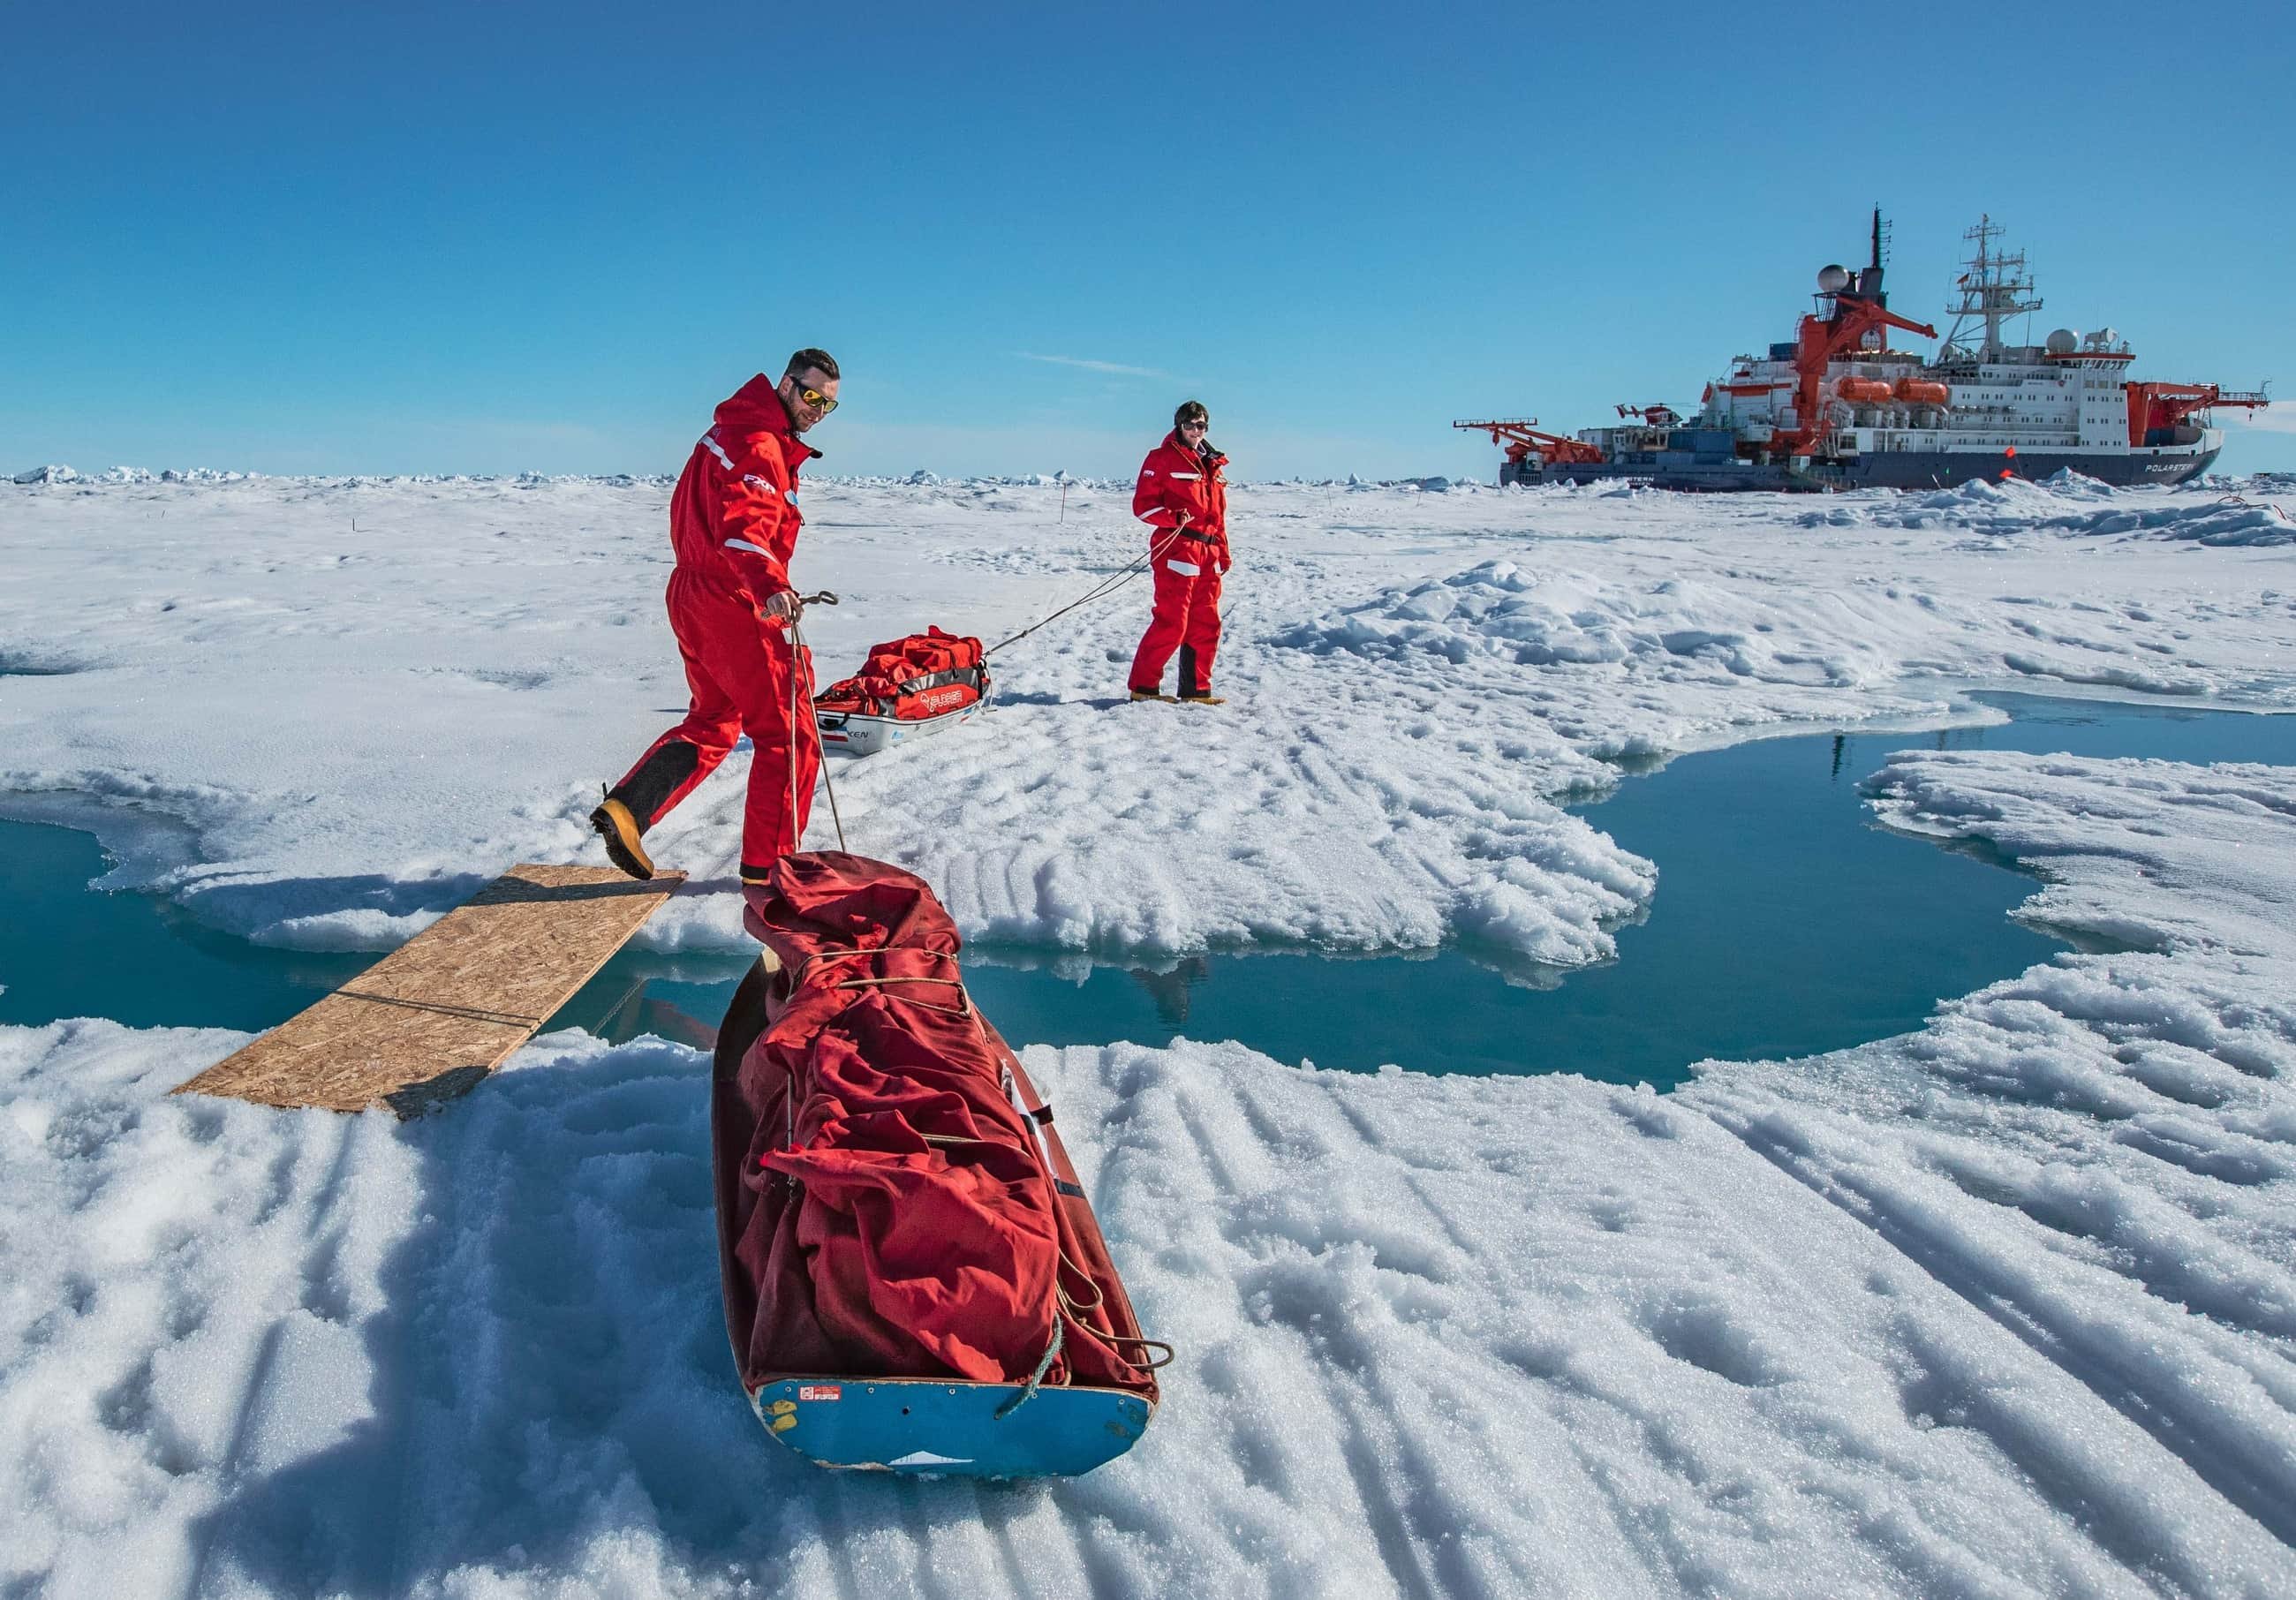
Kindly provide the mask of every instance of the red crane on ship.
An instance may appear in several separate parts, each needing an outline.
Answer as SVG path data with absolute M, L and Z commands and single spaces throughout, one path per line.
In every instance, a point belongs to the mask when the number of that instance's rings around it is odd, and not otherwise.
M 1536 456 L 1541 467 L 1552 464 L 1591 464 L 1603 460 L 1602 451 L 1595 445 L 1538 429 L 1538 418 L 1454 421 L 1454 429 L 1487 431 L 1495 444 L 1504 445 L 1506 461 L 1519 471 L 1529 458 Z
M 1828 292 L 1833 303 L 1830 316 L 1805 315 L 1799 324 L 1793 364 L 1796 372 L 1794 430 L 1775 434 L 1771 447 L 1777 454 L 1790 456 L 1808 455 L 1825 425 L 1824 376 L 1829 363 L 1859 349 L 1869 332 L 1893 327 L 1934 340 L 1935 328 L 1889 311 L 1878 290 L 1870 297 L 1845 283 Z
M 2158 437 L 2160 431 L 2174 431 L 2187 426 L 2191 416 L 2221 406 L 2252 410 L 2267 406 L 2270 402 L 2265 392 L 2225 390 L 2216 384 L 2191 384 L 2158 382 L 2130 382 L 2125 387 L 2128 406 L 2129 446 L 2134 449 L 2149 444 L 2177 441 Z

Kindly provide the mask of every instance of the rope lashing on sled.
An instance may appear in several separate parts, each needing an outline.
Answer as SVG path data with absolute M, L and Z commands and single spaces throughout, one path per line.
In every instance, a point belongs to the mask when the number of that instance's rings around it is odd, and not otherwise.
M 973 1014 L 969 994 L 960 981 L 923 976 L 886 976 L 854 979 L 831 986 L 842 990 L 906 984 L 930 984 L 945 985 L 957 989 L 959 1004 L 954 1006 L 938 1005 L 923 1000 L 912 1000 L 920 1008 L 960 1017 L 968 1017 Z
M 800 702 L 798 662 L 801 662 L 804 683 L 803 704 L 808 714 L 816 691 L 809 647 L 803 636 L 800 619 L 805 606 L 816 603 L 836 606 L 840 603 L 838 595 L 825 590 L 797 598 L 797 608 L 788 619 L 795 659 L 791 677 L 791 729 L 797 729 Z M 840 851 L 848 849 L 829 767 L 821 751 L 818 725 L 809 714 L 807 722 L 815 727 L 817 760 L 830 805 Z M 797 836 L 798 795 L 796 783 L 796 761 L 790 761 L 792 853 L 801 847 Z
M 1074 1222 L 1073 1214 L 1062 1211 L 1064 1199 L 1084 1202 L 1083 1188 L 1060 1176 L 1067 1168 L 1064 1155 L 1057 1163 L 1046 1135 L 1054 1118 L 1048 1104 L 1029 1104 L 1037 1097 L 1032 1087 L 1024 1094 L 1016 1077 L 1017 1063 L 1009 1063 L 1001 1074 L 1006 1096 L 1029 1135 L 1048 1187 L 1057 1220 L 1047 1343 L 1024 1382 L 992 1413 L 995 1421 L 1008 1418 L 1047 1384 L 1066 1348 L 1067 1327 L 1073 1323 L 1086 1340 L 1087 1367 L 1110 1361 L 1149 1374 L 1173 1363 L 1177 1351 L 1167 1342 L 1119 1331 L 1108 1289 L 1059 1242 L 1057 1231 Z M 1002 1045 L 982 1022 L 960 977 L 849 971 L 900 950 L 955 964 L 955 952 L 912 943 L 893 943 L 872 948 L 818 950 L 788 971 L 787 982 L 791 993 L 809 987 L 831 990 L 886 989 L 923 1009 L 973 1020 L 991 1046 Z M 946 1161 L 970 1161 L 969 1151 L 1004 1148 L 1005 1141 L 971 1136 L 919 1132 L 917 1137 Z M 955 1005 L 939 1005 L 896 991 L 896 986 L 939 986 L 957 990 Z M 784 1095 L 788 1144 L 794 1149 L 794 1081 Z M 1059 1381 L 1074 1383 L 1073 1369 Z
M 928 975 L 881 974 L 858 976 L 837 981 L 828 987 L 838 989 L 855 989 L 906 985 L 936 985 L 957 989 L 957 1005 L 943 1005 L 919 999 L 910 1001 L 922 1008 L 964 1018 L 976 1014 L 962 980 Z M 818 952 L 794 970 L 789 983 L 792 990 L 802 986 L 815 967 L 835 962 L 865 959 L 895 950 L 913 951 L 936 959 L 953 961 L 955 957 L 951 953 L 918 945 L 897 944 L 862 949 Z
M 1144 1350 L 1160 1350 L 1163 1353 L 1160 1359 L 1129 1362 L 1132 1366 L 1147 1372 L 1156 1371 L 1171 1364 L 1177 1358 L 1177 1349 L 1168 1342 L 1138 1336 L 1117 1334 L 1103 1335 L 1112 1344 L 1138 1346 Z
M 1062 1250 L 1058 1262 L 1092 1287 L 1093 1299 L 1086 1302 L 1075 1299 L 1055 1276 L 1055 1302 L 1051 1339 L 1041 1359 L 1020 1391 L 993 1412 L 994 1420 L 1003 1420 L 1036 1395 L 1063 1347 L 1066 1324 L 1070 1318 L 1107 1342 L 1162 1351 L 1161 1358 L 1130 1363 L 1144 1371 L 1156 1371 L 1177 1358 L 1175 1348 L 1166 1342 L 1116 1333 L 1111 1329 L 1095 1326 L 1087 1313 L 1105 1306 L 1105 1292 Z
M 1186 529 L 1185 525 L 1174 529 L 1160 541 L 1153 546 L 1148 554 L 1119 571 L 1103 579 L 1083 595 L 983 652 L 983 660 L 1027 636 L 1063 614 L 1115 592 L 1153 564 Z
M 1095 1325 L 1089 1314 L 1105 1307 L 1105 1293 L 1086 1270 L 1068 1256 L 1064 1248 L 1058 1252 L 1058 1265 L 1073 1273 L 1091 1288 L 1092 1297 L 1089 1301 L 1082 1301 L 1070 1294 L 1055 1272 L 1056 1296 L 1062 1310 L 1086 1328 L 1104 1337 L 1112 1337 L 1111 1330 Z
M 1097 1325 L 1089 1314 L 1105 1308 L 1106 1295 L 1095 1280 L 1062 1250 L 1058 1262 L 1091 1287 L 1093 1298 L 1087 1301 L 1077 1300 L 1056 1277 L 1056 1293 L 1062 1310 L 1078 1323 L 1103 1340 L 1114 1345 L 1134 1345 L 1164 1351 L 1161 1360 L 1134 1361 L 1130 1364 L 1150 1372 L 1169 1364 L 1176 1357 L 1175 1348 L 1166 1342 L 1116 1333 L 1109 1318 L 1102 1318 L 1111 1325 Z
M 1058 1253 L 1058 1268 L 1066 1268 L 1092 1287 L 1093 1298 L 1089 1302 L 1077 1301 L 1061 1281 L 1057 1267 L 1054 1276 L 1054 1303 L 1051 1340 L 1042 1358 L 1020 1392 L 997 1408 L 993 1415 L 995 1420 L 1003 1420 L 1036 1394 L 1063 1346 L 1065 1325 L 1071 1317 L 1089 1331 L 1113 1342 L 1114 1334 L 1095 1326 L 1085 1313 L 1103 1307 L 1106 1297 L 1096 1283 L 1061 1249 Z
M 1054 1301 L 1051 1340 L 1041 1359 L 1020 1392 L 999 1407 L 993 1415 L 995 1420 L 1002 1420 L 1035 1396 L 1064 1344 L 1065 1324 L 1072 1317 L 1082 1326 L 1106 1339 L 1109 1335 L 1093 1325 L 1085 1313 L 1101 1307 L 1106 1299 L 1097 1284 L 1061 1249 L 1058 1252 L 1054 1281 Z M 1068 1268 L 1091 1286 L 1094 1298 L 1088 1302 L 1078 1302 L 1061 1281 L 1060 1268 Z

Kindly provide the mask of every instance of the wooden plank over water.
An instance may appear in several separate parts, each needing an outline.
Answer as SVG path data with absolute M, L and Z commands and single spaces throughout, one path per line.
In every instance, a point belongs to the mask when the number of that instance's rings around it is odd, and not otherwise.
M 666 873 L 647 882 L 631 880 L 612 867 L 521 864 L 345 986 L 174 1091 L 235 1097 L 275 1106 L 358 1111 L 379 1103 L 410 1117 L 470 1089 L 530 1037 L 591 978 L 671 894 L 684 875 Z

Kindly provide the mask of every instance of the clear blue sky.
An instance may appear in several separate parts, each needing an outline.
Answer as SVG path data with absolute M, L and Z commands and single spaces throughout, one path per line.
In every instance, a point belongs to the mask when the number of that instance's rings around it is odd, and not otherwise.
M 845 408 L 816 434 L 832 471 L 1129 473 L 1182 397 L 1203 398 L 1239 476 L 1491 472 L 1496 453 L 1447 426 L 1455 416 L 1534 414 L 1565 430 L 1604 421 L 1616 400 L 1688 402 L 1734 353 L 1788 336 L 1820 264 L 1857 258 L 1873 201 L 1893 219 L 1892 305 L 1934 321 L 1970 222 L 1989 210 L 2030 253 L 2052 325 L 2116 325 L 2137 348 L 2139 376 L 2283 385 L 2277 427 L 2233 431 L 2224 469 L 2296 468 L 2296 172 L 2288 122 L 2296 10 L 2114 5 L 1646 8 L 1233 4 L 1101 11 L 1065 4 L 640 7 L 565 3 L 156 5 L 9 7 L 0 153 L 0 466 L 205 465 L 277 472 L 675 472 L 717 399 L 801 343 L 825 345 L 846 366 Z

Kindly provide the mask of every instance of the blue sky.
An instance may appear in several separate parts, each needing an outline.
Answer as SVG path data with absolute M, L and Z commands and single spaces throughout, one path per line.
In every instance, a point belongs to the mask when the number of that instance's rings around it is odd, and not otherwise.
M 1095 12 L 1066 5 L 639 6 L 449 4 L 11 7 L 0 121 L 0 466 L 207 465 L 275 472 L 675 472 L 716 400 L 803 342 L 828 347 L 847 367 L 846 406 L 817 433 L 830 471 L 1129 473 L 1182 397 L 1204 398 L 1240 476 L 1492 472 L 1496 452 L 1447 426 L 1453 417 L 1531 414 L 1565 431 L 1606 420 L 1617 400 L 1688 402 L 1733 354 L 1789 335 L 1818 265 L 1857 257 L 1874 201 L 1893 220 L 1892 305 L 1935 321 L 1970 222 L 1989 210 L 2029 252 L 2052 325 L 2116 325 L 2138 350 L 2137 375 L 2247 386 L 2279 375 L 2289 404 L 2230 437 L 2224 470 L 2296 469 L 2296 162 L 2286 130 L 2296 12 L 2275 6 L 2199 25 L 2157 6 L 1773 7 L 1649 8 L 1242 4 Z

